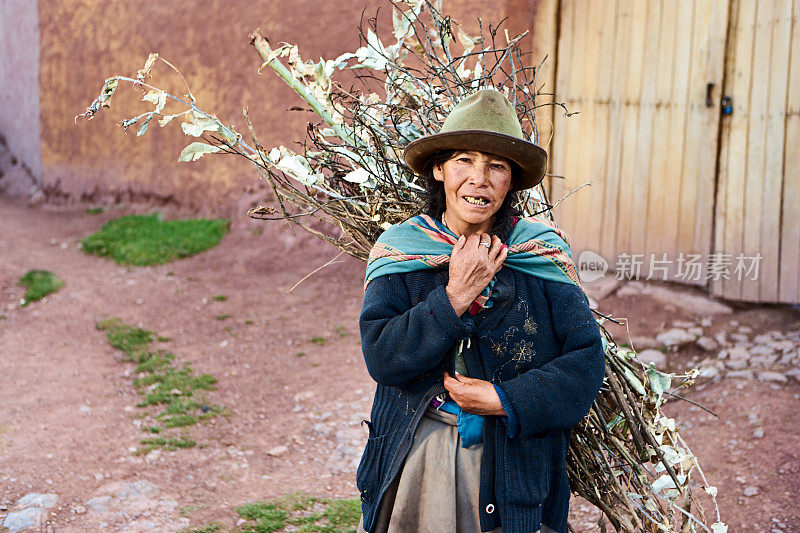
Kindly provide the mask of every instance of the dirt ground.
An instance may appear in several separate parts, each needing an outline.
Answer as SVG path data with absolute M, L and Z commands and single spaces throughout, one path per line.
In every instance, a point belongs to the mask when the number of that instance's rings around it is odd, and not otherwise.
M 108 220 L 134 212 L 150 212 L 146 206 L 114 207 L 97 215 L 84 214 L 85 208 L 30 207 L 0 194 L 0 521 L 19 508 L 18 500 L 31 492 L 59 495 L 47 518 L 55 531 L 171 531 L 215 521 L 231 528 L 237 524 L 235 506 L 300 490 L 321 497 L 358 497 L 353 476 L 366 436 L 359 422 L 368 417 L 374 387 L 361 358 L 357 325 L 362 293 L 363 263 L 344 256 L 287 293 L 304 275 L 337 256 L 338 251 L 281 222 L 256 222 L 239 216 L 219 246 L 196 256 L 158 267 L 123 267 L 83 252 L 76 244 Z M 723 374 L 703 380 L 685 396 L 717 414 L 719 419 L 687 402 L 672 402 L 664 409 L 678 420 L 710 483 L 719 487 L 720 511 L 731 532 L 800 532 L 800 387 L 795 374 L 770 380 L 740 372 L 737 378 Z M 171 339 L 157 345 L 174 353 L 178 362 L 191 362 L 195 372 L 211 374 L 219 380 L 210 400 L 225 407 L 228 414 L 186 430 L 199 445 L 190 449 L 135 455 L 144 434 L 131 364 L 124 361 L 94 324 L 113 316 Z M 791 307 L 731 304 L 732 313 L 702 317 L 643 295 L 618 291 L 600 300 L 600 311 L 628 318 L 631 335 L 653 338 L 676 321 L 701 322 L 704 335 L 738 331 L 745 324 L 756 335 L 770 330 L 788 334 L 800 330 L 800 311 Z M 29 269 L 49 269 L 66 281 L 62 290 L 24 308 L 18 305 L 25 291 L 15 281 Z M 667 355 L 667 367 L 675 370 L 708 356 L 692 344 Z M 593 514 L 576 499 L 572 521 L 578 531 L 597 531 L 588 522 Z M 703 295 L 702 291 L 665 285 L 670 291 Z M 166 219 L 191 215 L 164 209 Z

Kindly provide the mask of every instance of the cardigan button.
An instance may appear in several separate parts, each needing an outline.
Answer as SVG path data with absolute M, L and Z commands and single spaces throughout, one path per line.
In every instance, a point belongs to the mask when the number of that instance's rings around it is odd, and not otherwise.
M 363 490 L 360 494 L 361 500 L 366 502 L 370 501 L 370 499 L 369 494 L 367 490 Z
M 495 508 L 495 506 L 491 503 L 486 506 L 486 513 L 491 514 L 494 512 Z

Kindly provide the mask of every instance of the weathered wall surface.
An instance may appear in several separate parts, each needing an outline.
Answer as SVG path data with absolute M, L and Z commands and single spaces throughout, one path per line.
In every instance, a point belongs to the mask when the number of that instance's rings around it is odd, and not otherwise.
M 176 201 L 201 212 L 214 213 L 226 208 L 247 189 L 258 184 L 258 174 L 243 160 L 226 156 L 206 157 L 194 163 L 176 163 L 179 152 L 189 141 L 176 126 L 159 129 L 154 122 L 145 136 L 137 138 L 132 128 L 126 136 L 116 124 L 134 109 L 149 109 L 129 86 L 120 86 L 111 106 L 92 121 L 72 121 L 97 95 L 105 78 L 115 74 L 132 75 L 141 67 L 149 52 L 155 51 L 182 70 L 201 106 L 244 132 L 242 106 L 249 108 L 263 145 L 290 145 L 304 138 L 306 121 L 314 119 L 310 113 L 287 110 L 301 101 L 268 69 L 259 76 L 260 59 L 247 37 L 257 27 L 274 43 L 285 41 L 299 44 L 303 58 L 330 58 L 358 48 L 357 26 L 363 12 L 370 17 L 379 6 L 383 23 L 390 25 L 390 3 L 377 0 L 344 0 L 336 3 L 313 0 L 276 1 L 212 0 L 199 3 L 170 0 L 128 2 L 121 0 L 39 0 L 41 35 L 41 148 L 43 186 L 50 196 L 97 200 L 112 197 L 122 200 L 144 196 Z M 445 2 L 445 10 L 474 31 L 479 16 L 485 23 L 509 17 L 507 24 L 512 34 L 531 27 L 536 0 L 507 0 L 477 3 L 457 0 Z M 162 64 L 154 72 L 154 81 L 171 80 L 166 86 L 177 88 L 179 82 Z
M 0 181 L 0 187 L 18 194 L 26 194 L 35 183 L 35 179 L 41 176 L 39 86 L 39 36 L 37 0 L 3 0 L 0 4 L 0 133 L 4 138 L 7 149 L 0 144 L 0 174 L 4 174 Z

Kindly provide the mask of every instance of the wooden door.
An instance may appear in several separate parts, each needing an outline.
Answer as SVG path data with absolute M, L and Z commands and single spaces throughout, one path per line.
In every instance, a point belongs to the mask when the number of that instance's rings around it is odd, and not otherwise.
M 732 100 L 732 114 L 723 117 L 717 201 L 714 251 L 720 261 L 729 262 L 730 270 L 728 277 L 720 275 L 711 280 L 711 293 L 730 299 L 748 301 L 800 303 L 800 25 L 800 0 L 734 0 L 731 4 L 731 18 L 725 90 Z
M 560 8 L 555 101 L 564 102 L 570 112 L 580 113 L 569 117 L 556 108 L 550 172 L 564 178 L 551 177 L 551 196 L 555 201 L 589 180 L 594 182 L 566 198 L 554 211 L 561 226 L 572 236 L 575 259 L 586 249 L 600 254 L 620 278 L 667 279 L 707 286 L 706 272 L 687 269 L 684 261 L 695 255 L 703 262 L 712 250 L 715 171 L 718 143 L 719 112 L 729 3 L 715 0 L 562 0 Z

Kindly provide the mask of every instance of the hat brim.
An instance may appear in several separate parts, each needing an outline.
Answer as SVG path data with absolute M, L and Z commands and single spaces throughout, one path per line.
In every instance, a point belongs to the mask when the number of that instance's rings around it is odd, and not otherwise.
M 547 154 L 544 149 L 530 142 L 505 134 L 481 130 L 462 130 L 426 136 L 418 139 L 407 145 L 404 151 L 404 160 L 414 172 L 421 174 L 424 166 L 429 157 L 436 152 L 444 150 L 474 150 L 492 154 L 512 160 L 520 166 L 521 172 L 519 179 L 512 184 L 512 191 L 524 190 L 538 185 L 543 179 L 546 172 Z

